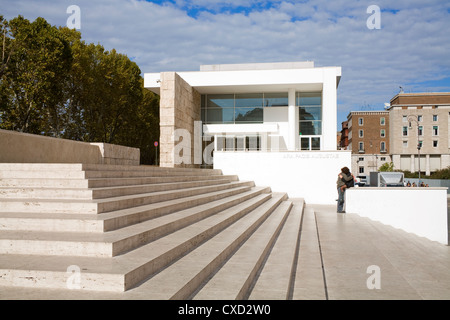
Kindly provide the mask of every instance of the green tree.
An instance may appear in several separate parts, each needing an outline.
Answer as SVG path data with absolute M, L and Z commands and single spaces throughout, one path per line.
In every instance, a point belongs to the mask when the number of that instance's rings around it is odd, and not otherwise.
M 0 128 L 47 135 L 88 142 L 103 142 L 141 148 L 141 163 L 150 164 L 154 163 L 155 151 L 153 144 L 159 138 L 159 97 L 151 92 L 143 88 L 143 80 L 139 67 L 125 55 L 112 50 L 108 51 L 101 45 L 88 44 L 83 41 L 80 32 L 66 27 L 52 27 L 42 17 L 30 22 L 20 16 L 7 22 L 0 15 L 0 31 L 3 36 L 0 50 L 2 57 L 0 68 Z
M 69 45 L 61 35 L 56 27 L 52 27 L 42 18 L 38 18 L 32 23 L 20 16 L 9 21 L 11 37 L 10 44 L 14 49 L 7 67 L 2 77 L 1 84 L 3 98 L 1 106 L 2 118 L 2 127 L 8 129 L 31 133 L 41 133 L 56 136 L 60 136 L 63 121 L 60 117 L 61 111 L 57 108 L 64 97 L 63 90 L 64 83 L 71 64 L 71 53 Z
M 389 162 L 391 163 L 384 163 L 381 167 L 380 165 L 379 171 L 382 172 L 393 172 L 394 170 L 394 166 L 393 162 Z

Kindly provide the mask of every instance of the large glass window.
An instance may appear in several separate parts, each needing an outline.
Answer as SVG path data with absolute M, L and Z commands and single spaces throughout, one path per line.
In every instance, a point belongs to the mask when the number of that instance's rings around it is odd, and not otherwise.
M 234 94 L 216 94 L 214 95 L 209 95 L 202 98 L 203 103 L 206 107 L 202 111 L 202 120 L 206 123 L 212 124 L 215 123 L 234 123 Z
M 288 106 L 288 92 L 281 92 L 279 93 L 255 93 L 233 94 L 219 94 L 201 95 L 201 114 L 202 120 L 205 124 L 232 123 L 263 123 L 263 107 L 273 107 Z
M 264 96 L 264 107 L 275 107 L 288 106 L 288 94 L 287 92 L 283 93 L 265 93 Z
M 310 93 L 298 92 L 296 99 L 297 106 L 299 107 L 299 130 L 300 135 L 322 135 L 322 95 L 320 92 Z
M 238 123 L 244 122 L 247 123 L 255 122 L 253 123 L 259 123 L 263 122 L 263 94 L 235 94 L 235 122 Z

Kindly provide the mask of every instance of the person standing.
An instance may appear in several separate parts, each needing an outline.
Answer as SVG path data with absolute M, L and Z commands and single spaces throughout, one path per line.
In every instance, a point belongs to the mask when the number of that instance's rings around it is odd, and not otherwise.
M 349 167 L 343 167 L 340 172 L 338 176 L 337 183 L 338 200 L 337 207 L 337 212 L 340 213 L 346 213 L 343 209 L 344 205 L 344 201 L 345 191 L 347 187 L 346 183 L 352 180 L 353 176 L 348 168 Z

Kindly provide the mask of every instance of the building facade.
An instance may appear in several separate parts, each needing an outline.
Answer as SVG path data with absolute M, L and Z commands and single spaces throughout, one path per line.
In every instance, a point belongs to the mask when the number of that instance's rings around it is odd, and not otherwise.
M 301 62 L 249 64 L 217 65 L 200 66 L 200 71 L 182 72 L 145 73 L 143 86 L 160 95 L 160 124 L 161 128 L 160 159 L 161 166 L 169 166 L 180 165 L 174 157 L 176 141 L 171 137 L 184 129 L 191 135 L 191 149 L 188 161 L 183 161 L 184 166 L 201 164 L 195 157 L 199 152 L 193 148 L 200 145 L 205 146 L 205 141 L 212 141 L 215 151 L 305 151 L 336 150 L 337 90 L 341 75 L 341 67 L 329 67 L 315 68 L 313 61 Z M 200 130 L 196 130 L 195 123 L 201 121 L 202 125 Z
M 369 176 L 371 172 L 378 171 L 378 168 L 385 163 L 391 162 L 391 158 L 389 154 L 390 147 L 389 132 L 390 128 L 389 111 L 354 111 L 349 113 L 348 117 L 348 149 L 352 151 L 352 170 L 354 175 L 363 176 Z
M 240 179 L 253 181 L 260 186 L 269 186 L 275 192 L 287 192 L 290 197 L 301 197 L 310 203 L 335 204 L 336 194 L 336 178 L 342 167 L 351 165 L 350 151 L 339 151 L 336 143 L 337 121 L 337 90 L 341 77 L 341 67 L 315 67 L 313 61 L 302 62 L 207 65 L 199 67 L 201 71 L 149 73 L 144 74 L 144 87 L 160 95 L 160 167 L 192 167 L 211 166 L 225 174 L 238 175 Z
M 447 168 L 450 164 L 450 137 L 449 133 L 450 113 L 450 93 L 400 93 L 391 99 L 389 108 L 390 120 L 390 144 L 392 160 L 395 169 L 406 170 L 413 172 L 419 171 L 419 165 L 421 172 L 427 175 L 437 170 Z M 420 153 L 420 163 L 419 160 L 419 151 Z

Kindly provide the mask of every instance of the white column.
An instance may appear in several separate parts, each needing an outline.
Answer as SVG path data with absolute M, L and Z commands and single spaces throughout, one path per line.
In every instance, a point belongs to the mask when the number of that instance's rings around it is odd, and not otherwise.
M 289 103 L 288 112 L 289 133 L 288 146 L 288 150 L 291 151 L 295 151 L 298 144 L 298 137 L 299 133 L 298 126 L 299 126 L 298 121 L 298 112 L 296 112 L 295 93 L 295 89 L 289 89 L 288 92 L 288 105 Z
M 336 68 L 324 68 L 323 82 L 322 105 L 322 146 L 323 150 L 337 150 L 336 140 L 337 126 L 337 91 Z

